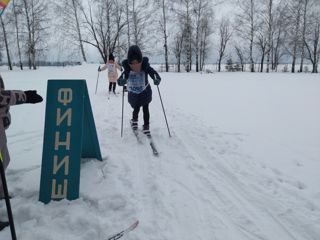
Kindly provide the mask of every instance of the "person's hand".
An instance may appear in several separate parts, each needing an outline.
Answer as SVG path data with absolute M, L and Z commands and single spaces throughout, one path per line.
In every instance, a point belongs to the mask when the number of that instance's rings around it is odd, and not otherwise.
M 98 72 L 102 71 L 101 70 L 100 65 L 98 68 Z
M 157 85 L 159 85 L 161 81 L 161 78 L 159 76 L 155 76 L 154 80 L 154 84 Z
M 31 103 L 33 104 L 38 103 L 43 101 L 43 99 L 39 94 L 38 95 L 36 90 L 35 90 L 27 90 L 29 91 L 24 91 L 24 92 L 26 96 L 26 103 Z
M 119 86 L 124 86 L 127 82 L 127 80 L 121 77 L 117 80 Z

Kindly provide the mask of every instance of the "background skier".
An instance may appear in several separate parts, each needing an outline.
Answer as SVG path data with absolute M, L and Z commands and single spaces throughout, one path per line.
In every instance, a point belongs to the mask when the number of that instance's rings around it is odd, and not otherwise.
M 121 68 L 117 62 L 116 62 L 114 57 L 112 53 L 110 53 L 107 63 L 101 67 L 99 66 L 98 70 L 99 72 L 108 69 L 109 90 L 109 94 L 111 93 L 111 89 L 115 95 L 116 94 L 115 89 L 116 91 L 116 82 L 118 78 L 118 74 L 117 70 L 118 68 L 121 72 Z

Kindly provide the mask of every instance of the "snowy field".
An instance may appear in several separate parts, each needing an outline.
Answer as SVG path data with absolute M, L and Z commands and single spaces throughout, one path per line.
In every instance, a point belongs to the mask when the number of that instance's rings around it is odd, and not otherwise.
M 162 79 L 160 88 L 172 136 L 169 138 L 157 90 L 153 84 L 153 101 L 150 106 L 151 116 L 151 132 L 160 153 L 160 157 L 154 157 L 147 143 L 138 144 L 128 125 L 132 110 L 125 100 L 124 137 L 120 138 L 121 120 L 121 95 L 107 97 L 106 71 L 100 74 L 98 93 L 94 95 L 98 65 L 83 65 L 83 66 L 60 68 L 56 67 L 48 68 L 43 67 L 36 71 L 1 70 L 7 89 L 37 89 L 45 99 L 47 79 L 86 79 L 104 161 L 88 160 L 82 162 L 81 169 L 80 199 L 73 201 L 52 202 L 46 205 L 38 202 L 44 125 L 45 102 L 35 105 L 28 104 L 11 107 L 12 123 L 7 133 L 9 148 L 12 160 L 7 172 L 9 190 L 14 197 L 11 201 L 18 240 L 103 240 L 133 223 L 138 218 L 140 222 L 138 228 L 122 239 L 129 240 L 320 240 L 320 75 L 280 73 L 265 74 L 257 73 L 217 73 L 211 74 L 189 73 L 161 73 Z M 6 228 L 0 234 L 0 240 L 10 239 L 10 229 Z M 3 200 L 0 204 L 0 220 L 7 219 Z

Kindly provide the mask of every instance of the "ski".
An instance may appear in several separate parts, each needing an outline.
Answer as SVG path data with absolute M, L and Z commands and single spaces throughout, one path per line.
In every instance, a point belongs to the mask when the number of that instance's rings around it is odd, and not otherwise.
M 140 131 L 136 130 L 132 129 L 133 132 L 139 144 L 142 144 L 143 143 L 140 137 L 139 132 Z
M 115 91 L 117 92 L 109 91 L 107 89 L 107 93 L 110 97 L 111 95 L 116 96 L 121 95 L 119 94 L 123 92 L 121 92 Z M 0 1 L 1 1 L 2 0 L 0 0 Z
M 150 132 L 146 134 L 144 132 L 137 129 L 133 129 L 131 126 L 131 128 L 139 144 L 143 144 L 143 142 L 140 136 L 139 132 L 143 135 L 145 135 L 148 141 L 151 148 L 152 152 L 154 156 L 158 156 L 159 154 L 158 150 L 157 149 L 150 133 Z
M 135 229 L 138 225 L 139 224 L 139 220 L 136 220 L 135 222 L 126 229 L 120 232 L 113 235 L 106 240 L 115 240 L 119 239 Z
M 148 137 L 147 135 L 147 138 L 149 142 L 149 144 L 152 150 L 154 156 L 158 156 L 159 154 L 159 153 L 155 145 L 151 136 L 150 134 Z
M 120 93 L 110 93 L 110 91 L 107 95 L 109 96 L 107 97 L 109 101 L 110 100 L 110 96 L 113 96 L 118 97 L 118 94 Z
M 152 150 L 154 156 L 158 156 L 159 154 L 158 150 L 157 149 L 150 133 L 150 132 L 146 134 L 142 132 L 142 135 L 143 133 L 146 137 Z

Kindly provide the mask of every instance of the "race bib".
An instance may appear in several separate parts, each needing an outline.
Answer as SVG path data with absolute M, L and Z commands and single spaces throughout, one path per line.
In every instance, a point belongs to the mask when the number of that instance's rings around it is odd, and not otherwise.
M 138 94 L 145 90 L 146 86 L 145 85 L 145 74 L 143 71 L 138 73 L 136 72 L 132 72 L 132 70 L 129 74 L 128 83 L 128 91 Z
M 115 64 L 109 63 L 108 66 L 108 73 L 109 75 L 113 75 L 115 72 Z

